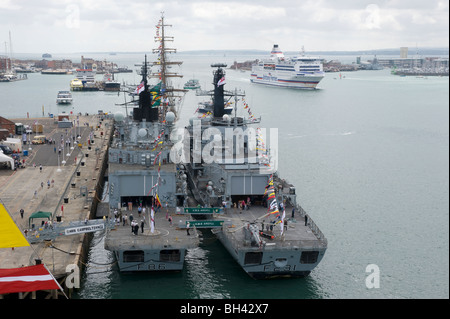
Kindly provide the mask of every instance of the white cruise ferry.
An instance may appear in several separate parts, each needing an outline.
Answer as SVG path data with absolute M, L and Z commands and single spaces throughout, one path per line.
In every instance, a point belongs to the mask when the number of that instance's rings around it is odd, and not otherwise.
M 283 87 L 307 89 L 315 89 L 318 83 L 323 79 L 324 75 L 323 67 L 321 59 L 304 55 L 304 51 L 300 57 L 285 57 L 283 53 L 279 48 L 277 44 L 275 44 L 272 50 L 270 58 L 264 60 L 260 60 L 252 66 L 251 82 L 261 84 L 271 85 Z

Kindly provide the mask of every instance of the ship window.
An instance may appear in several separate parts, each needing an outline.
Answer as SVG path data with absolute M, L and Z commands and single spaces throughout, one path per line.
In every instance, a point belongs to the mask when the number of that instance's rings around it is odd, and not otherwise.
M 160 253 L 160 261 L 163 262 L 179 262 L 180 260 L 180 250 L 161 250 Z
M 303 251 L 301 255 L 300 262 L 300 263 L 305 264 L 311 264 L 316 263 L 318 258 L 319 252 L 317 251 Z
M 247 252 L 245 255 L 244 265 L 251 264 L 261 264 L 263 253 L 261 252 Z
M 134 250 L 132 251 L 124 251 L 123 254 L 123 262 L 144 262 L 144 251 L 140 250 Z

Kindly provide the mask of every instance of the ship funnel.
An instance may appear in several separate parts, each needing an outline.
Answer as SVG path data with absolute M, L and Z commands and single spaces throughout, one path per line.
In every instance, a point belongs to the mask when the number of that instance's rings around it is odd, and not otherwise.
M 138 107 L 133 109 L 133 119 L 140 122 L 144 119 L 149 122 L 153 122 L 158 120 L 158 108 L 152 108 L 152 98 L 147 81 L 147 56 L 145 55 L 144 65 L 142 69 L 142 79 L 141 83 L 144 85 L 143 88 L 139 94 L 139 98 Z
M 274 57 L 283 58 L 284 56 L 283 52 L 281 51 L 278 45 L 279 44 L 274 44 L 274 45 L 271 52 L 271 57 Z
M 222 118 L 225 113 L 224 110 L 224 93 L 225 77 L 225 73 L 222 67 L 226 67 L 226 64 L 213 64 L 210 66 L 219 68 L 213 72 L 214 76 L 213 85 L 214 83 L 214 100 L 213 98 L 214 106 L 214 118 Z

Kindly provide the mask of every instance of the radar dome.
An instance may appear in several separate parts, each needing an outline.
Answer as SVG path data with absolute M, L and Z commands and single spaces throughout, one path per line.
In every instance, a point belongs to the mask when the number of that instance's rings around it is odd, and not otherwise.
M 141 137 L 145 137 L 147 134 L 147 130 L 145 128 L 141 128 L 140 130 L 139 128 L 138 135 Z
M 175 114 L 172 112 L 167 112 L 166 117 L 166 122 L 171 123 L 173 123 L 175 119 Z
M 122 122 L 124 119 L 124 115 L 123 113 L 119 111 L 120 112 L 116 112 L 114 115 L 114 120 L 118 122 Z

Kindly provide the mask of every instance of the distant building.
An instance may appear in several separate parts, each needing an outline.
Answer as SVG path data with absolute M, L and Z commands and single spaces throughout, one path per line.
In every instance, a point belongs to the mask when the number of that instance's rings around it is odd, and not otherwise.
M 4 130 L 5 128 L 11 134 L 15 134 L 15 123 L 5 118 L 0 116 L 0 129 Z
M 96 66 L 94 59 L 90 58 L 84 58 L 84 56 L 81 56 L 81 68 L 92 69 Z
M 72 69 L 72 62 L 73 61 L 64 59 L 65 60 L 58 60 L 48 61 L 47 66 L 48 68 L 55 69 Z
M 400 47 L 400 57 L 401 59 L 405 59 L 408 58 L 408 47 Z
M 50 62 L 44 59 L 43 60 L 37 61 L 34 62 L 34 66 L 37 68 L 46 69 L 48 68 L 48 64 Z
M 2 56 L 0 56 L 0 72 L 4 73 L 5 72 L 11 69 L 11 62 L 10 58 Z

